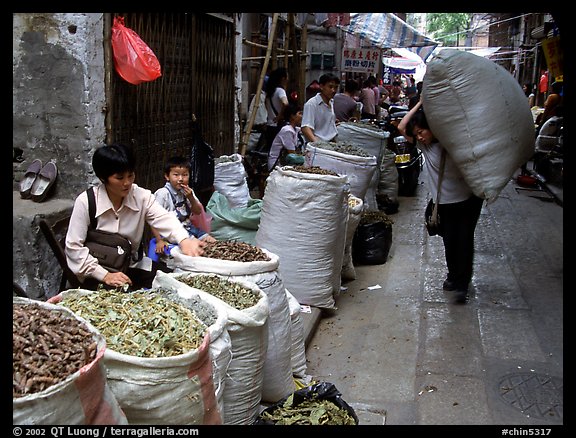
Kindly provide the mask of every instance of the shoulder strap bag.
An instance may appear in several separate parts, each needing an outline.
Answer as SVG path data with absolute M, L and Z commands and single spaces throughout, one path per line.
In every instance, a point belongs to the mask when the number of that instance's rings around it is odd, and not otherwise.
M 89 250 L 89 253 L 99 261 L 99 264 L 110 272 L 127 272 L 131 258 L 131 243 L 129 239 L 117 233 L 108 232 L 96 229 L 97 221 L 95 217 L 96 207 L 95 197 L 93 188 L 89 188 L 86 192 L 88 197 L 90 224 L 84 244 Z
M 442 151 L 440 167 L 439 172 L 439 176 L 437 188 L 437 192 L 436 201 L 431 198 L 429 202 L 425 212 L 425 220 L 427 231 L 430 236 L 438 235 L 443 236 L 443 231 L 441 227 L 439 214 L 438 213 L 438 206 L 440 201 L 440 197 L 441 185 L 443 177 L 446 155 L 446 151 L 444 148 Z

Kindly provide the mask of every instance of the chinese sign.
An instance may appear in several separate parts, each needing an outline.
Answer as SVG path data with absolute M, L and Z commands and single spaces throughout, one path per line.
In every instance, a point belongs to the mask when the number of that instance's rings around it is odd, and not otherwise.
M 372 73 L 377 72 L 381 61 L 381 53 L 380 49 L 360 48 L 343 48 L 342 65 L 342 71 L 347 72 L 355 72 Z
M 560 37 L 556 36 L 556 37 L 544 39 L 542 43 L 542 48 L 543 48 L 549 72 L 554 77 L 558 77 L 563 75 L 563 53 L 562 48 L 560 42 Z

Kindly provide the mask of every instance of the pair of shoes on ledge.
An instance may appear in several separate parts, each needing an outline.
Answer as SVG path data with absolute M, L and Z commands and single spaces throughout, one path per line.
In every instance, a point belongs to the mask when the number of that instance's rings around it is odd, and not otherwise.
M 20 194 L 22 199 L 31 199 L 36 202 L 41 202 L 45 200 L 54 184 L 57 177 L 58 171 L 55 163 L 51 161 L 42 166 L 41 160 L 35 159 L 30 165 L 26 171 L 24 176 L 20 184 Z

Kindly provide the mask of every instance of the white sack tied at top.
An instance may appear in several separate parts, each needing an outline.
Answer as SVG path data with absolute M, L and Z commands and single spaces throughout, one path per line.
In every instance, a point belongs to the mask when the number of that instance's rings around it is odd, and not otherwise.
M 444 49 L 429 62 L 423 81 L 422 98 L 424 111 L 431 130 L 440 143 L 448 152 L 475 195 L 491 202 L 495 199 L 517 169 L 532 157 L 534 150 L 534 125 L 531 112 L 520 84 L 507 70 L 489 59 L 454 49 Z
M 218 192 L 224 195 L 227 199 L 231 208 L 243 208 L 247 206 L 250 196 L 242 155 L 237 153 L 230 155 L 226 155 L 219 157 L 215 160 L 214 175 L 214 189 Z

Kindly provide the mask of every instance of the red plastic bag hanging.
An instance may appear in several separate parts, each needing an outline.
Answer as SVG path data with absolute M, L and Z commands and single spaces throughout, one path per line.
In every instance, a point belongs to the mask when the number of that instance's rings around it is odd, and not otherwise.
M 137 33 L 124 25 L 124 17 L 115 17 L 113 22 L 111 39 L 114 58 L 114 62 L 116 70 L 121 77 L 128 82 L 135 85 L 154 80 L 161 76 L 161 71 L 160 64 L 155 54 L 145 42 L 141 39 Z

